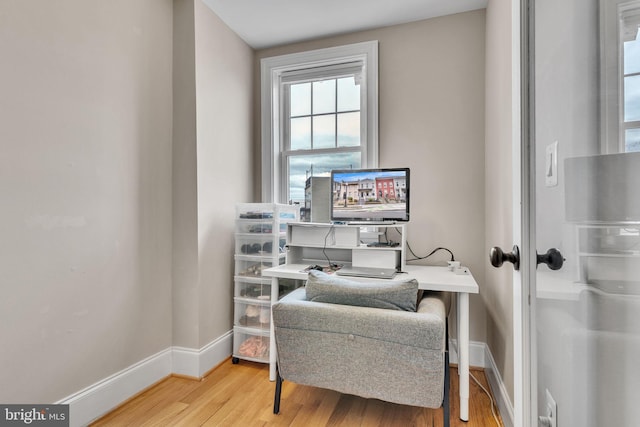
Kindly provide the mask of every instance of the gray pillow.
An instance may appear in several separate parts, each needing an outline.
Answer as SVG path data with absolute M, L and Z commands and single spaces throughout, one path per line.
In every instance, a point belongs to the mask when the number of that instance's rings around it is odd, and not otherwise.
M 416 304 L 418 293 L 418 282 L 414 279 L 400 281 L 391 280 L 354 281 L 338 277 L 320 271 L 312 270 L 308 275 L 306 286 L 306 296 L 309 301 L 389 309 L 408 311 L 416 311 Z

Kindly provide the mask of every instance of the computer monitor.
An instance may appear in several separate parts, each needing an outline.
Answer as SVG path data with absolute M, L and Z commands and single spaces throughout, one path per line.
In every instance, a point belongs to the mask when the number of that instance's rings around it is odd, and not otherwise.
M 385 169 L 361 169 L 331 170 L 331 192 L 332 199 L 331 220 L 335 222 L 376 222 L 409 221 L 410 168 L 389 168 Z

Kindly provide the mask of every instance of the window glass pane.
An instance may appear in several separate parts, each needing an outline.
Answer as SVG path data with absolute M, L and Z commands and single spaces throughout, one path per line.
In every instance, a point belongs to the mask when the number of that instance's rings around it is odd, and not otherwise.
M 627 129 L 625 132 L 625 152 L 640 152 L 640 129 Z
M 330 115 L 316 116 L 313 117 L 313 149 L 328 148 L 334 148 L 336 143 L 335 126 L 335 115 L 331 114 Z
M 311 149 L 311 117 L 301 117 L 290 119 L 290 150 Z
M 325 80 L 323 81 L 319 81 L 313 82 L 313 114 L 319 114 L 335 112 L 335 98 L 336 80 Z
M 338 79 L 338 103 L 337 105 L 338 111 L 347 111 L 360 110 L 360 85 L 356 85 L 354 77 L 352 75 L 351 77 Z
M 304 191 L 305 183 L 307 178 L 313 169 L 313 176 L 329 176 L 331 169 L 347 169 L 352 168 L 356 169 L 361 167 L 361 153 L 359 152 L 337 153 L 324 154 L 318 155 L 290 156 L 288 161 L 289 183 L 289 195 L 288 199 L 297 202 L 304 203 Z
M 337 115 L 337 144 L 339 147 L 356 146 L 360 145 L 360 112 L 354 112 L 352 113 L 343 113 Z
M 624 121 L 627 122 L 640 120 L 640 76 L 624 77 Z
M 624 74 L 636 73 L 640 72 L 640 40 L 635 40 L 629 41 L 624 43 Z
M 301 84 L 294 84 L 290 86 L 290 116 L 292 117 L 304 115 L 310 115 L 311 111 L 311 83 L 303 83 Z

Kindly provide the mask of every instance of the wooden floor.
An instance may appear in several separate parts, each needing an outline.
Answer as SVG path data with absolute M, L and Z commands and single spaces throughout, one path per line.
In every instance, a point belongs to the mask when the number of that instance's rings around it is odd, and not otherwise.
M 229 359 L 216 368 L 200 381 L 172 376 L 148 389 L 97 421 L 93 426 L 262 426 L 343 426 L 347 427 L 362 426 L 406 427 L 411 426 L 442 426 L 443 411 L 392 404 L 373 399 L 366 399 L 312 387 L 303 386 L 288 382 L 283 383 L 280 415 L 273 415 L 273 399 L 275 383 L 268 380 L 268 365 L 242 361 L 234 366 Z M 458 388 L 457 368 L 451 367 L 451 426 L 482 427 L 497 426 L 491 411 L 490 400 L 472 380 L 470 386 L 469 422 L 459 421 Z M 471 373 L 489 390 L 483 371 L 472 369 Z

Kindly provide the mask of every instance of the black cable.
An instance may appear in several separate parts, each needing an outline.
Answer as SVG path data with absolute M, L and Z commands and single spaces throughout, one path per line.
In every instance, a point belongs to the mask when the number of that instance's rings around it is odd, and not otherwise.
M 327 254 L 326 253 L 327 239 L 328 237 L 331 233 L 335 226 L 332 224 L 324 238 L 324 245 L 322 250 L 323 254 L 327 260 L 329 269 L 333 269 L 333 265 L 330 260 Z
M 439 247 L 433 250 L 432 252 L 425 256 L 419 257 L 421 256 L 416 255 L 410 246 L 408 241 L 407 239 L 406 244 L 407 248 L 409 251 L 414 257 L 413 259 L 406 259 L 407 262 L 411 261 L 422 260 L 427 258 L 439 251 L 442 250 L 446 251 L 450 253 L 451 257 L 450 261 L 455 261 L 455 258 L 453 252 L 447 248 L 443 247 Z M 395 228 L 396 232 L 400 235 L 402 235 L 402 232 L 397 228 Z
M 408 242 L 407 243 L 407 247 L 409 251 L 414 257 L 413 259 L 409 259 L 405 260 L 408 262 L 411 261 L 422 260 L 428 258 L 433 255 L 437 252 L 441 250 L 448 251 L 451 256 L 450 262 L 451 261 L 455 261 L 455 258 L 453 252 L 447 248 L 443 247 L 438 247 L 436 248 L 426 256 L 421 256 L 416 255 L 410 246 Z

